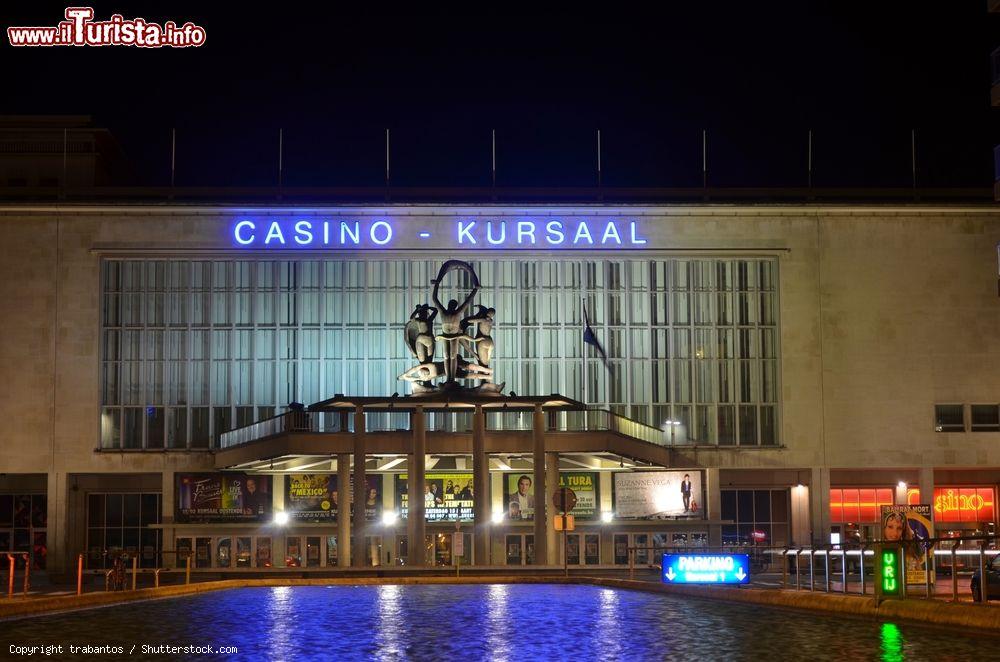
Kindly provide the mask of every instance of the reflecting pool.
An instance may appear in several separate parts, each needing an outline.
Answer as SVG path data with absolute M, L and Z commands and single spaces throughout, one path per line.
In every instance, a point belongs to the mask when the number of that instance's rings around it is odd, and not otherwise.
M 465 662 L 472 660 L 629 660 L 642 659 L 731 660 L 954 660 L 985 659 L 1000 650 L 1000 638 L 972 636 L 959 632 L 669 596 L 645 592 L 580 585 L 495 585 L 352 586 L 248 588 L 0 623 L 0 637 L 6 655 L 11 644 L 119 645 L 128 659 L 170 659 L 170 655 L 142 655 L 143 645 L 236 647 L 237 655 L 175 656 L 193 659 L 265 659 L 276 660 L 351 659 L 414 659 Z

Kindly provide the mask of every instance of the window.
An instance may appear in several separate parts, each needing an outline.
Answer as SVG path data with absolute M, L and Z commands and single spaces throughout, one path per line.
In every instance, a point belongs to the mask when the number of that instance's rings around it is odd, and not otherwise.
M 45 569 L 47 550 L 47 496 L 43 494 L 0 494 L 0 554 L 5 564 L 7 560 L 6 552 L 29 553 L 33 561 L 33 569 Z M 18 567 L 24 567 L 19 555 L 16 561 Z
M 161 531 L 149 527 L 161 523 L 161 493 L 89 493 L 87 499 L 87 566 L 92 569 L 110 567 L 114 554 L 123 553 L 139 556 L 139 567 L 154 568 L 159 564 L 159 554 L 161 547 Z
M 722 520 L 734 520 L 734 524 L 722 525 L 722 541 L 724 545 L 748 545 L 755 543 L 767 546 L 779 546 L 787 544 L 790 538 L 789 503 L 789 491 L 785 489 L 772 490 L 766 489 L 729 489 L 721 491 L 722 503 Z M 757 539 L 753 532 L 764 533 L 763 539 Z
M 964 404 L 940 404 L 935 406 L 935 431 L 940 432 L 965 432 Z
M 402 327 L 416 303 L 427 300 L 440 259 L 404 260 L 261 260 L 107 259 L 102 262 L 100 443 L 103 448 L 144 450 L 214 448 L 221 432 L 283 411 L 291 401 L 312 403 L 335 394 L 384 395 L 410 387 L 394 378 L 412 364 L 402 339 Z M 771 258 L 630 259 L 624 260 L 544 259 L 531 263 L 510 259 L 473 260 L 483 285 L 477 301 L 497 309 L 494 370 L 507 389 L 522 393 L 558 393 L 657 427 L 674 420 L 669 430 L 674 444 L 777 445 L 780 441 L 777 261 Z M 585 301 L 594 333 L 608 352 L 610 371 L 582 339 L 584 321 L 581 301 Z M 455 282 L 442 297 L 458 297 L 469 284 Z
M 868 524 L 880 521 L 881 505 L 894 505 L 894 488 L 831 488 L 830 493 L 830 520 L 834 523 L 863 523 Z
M 981 405 L 974 404 L 970 406 L 971 420 L 971 431 L 976 432 L 981 432 L 1000 431 L 1000 408 L 997 404 Z

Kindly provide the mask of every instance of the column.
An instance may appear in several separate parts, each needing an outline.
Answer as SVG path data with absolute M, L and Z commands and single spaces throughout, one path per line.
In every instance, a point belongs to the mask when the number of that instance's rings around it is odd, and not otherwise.
M 350 453 L 339 453 L 337 457 L 337 477 L 338 491 L 337 534 L 338 567 L 345 568 L 351 565 L 351 552 L 350 537 L 351 533 L 350 488 L 351 481 L 350 460 Z
M 481 405 L 476 405 L 473 420 L 473 462 L 474 484 L 474 540 L 473 561 L 474 565 L 490 565 L 490 519 L 488 494 L 490 494 L 489 485 L 490 478 L 488 458 L 485 449 L 485 415 Z
M 812 467 L 809 489 L 811 512 L 811 539 L 814 544 L 825 544 L 829 543 L 830 523 L 830 502 L 829 498 L 830 490 L 830 469 L 825 467 Z
M 176 534 L 174 526 L 175 478 L 175 473 L 173 469 L 164 469 L 161 474 L 161 523 L 163 527 L 161 535 L 161 551 L 176 552 Z M 156 561 L 159 567 L 180 567 L 184 561 L 177 558 L 175 553 L 162 554 L 161 560 Z
M 546 515 L 545 499 L 547 495 L 545 465 L 545 421 L 542 406 L 538 404 L 534 406 L 533 419 L 533 451 L 534 513 L 534 556 L 536 566 L 548 563 L 547 542 Z
M 60 581 L 69 575 L 71 566 L 75 580 L 76 555 L 82 551 L 68 549 L 66 530 L 67 526 L 68 502 L 66 473 L 53 471 L 48 474 L 46 490 L 47 497 L 46 516 L 46 543 L 48 555 L 46 561 L 47 573 L 51 580 Z M 29 554 L 33 555 L 31 541 L 29 541 Z M 6 554 L 2 560 L 7 561 Z
M 356 567 L 364 567 L 367 561 L 365 538 L 367 525 L 365 508 L 366 498 L 366 478 L 365 417 L 363 408 L 359 406 L 355 409 L 354 423 L 355 427 L 354 436 L 353 502 L 352 506 L 353 516 L 353 532 L 354 540 L 351 546 L 351 566 Z
M 934 467 L 920 467 L 918 476 L 920 493 L 919 504 L 934 504 Z M 903 504 L 906 504 L 905 494 Z
M 560 542 L 562 535 L 557 536 L 554 517 L 562 512 L 554 507 L 553 496 L 559 488 L 559 464 L 558 453 L 552 452 L 545 452 L 546 468 L 546 477 L 545 506 L 549 515 L 545 518 L 546 528 L 547 565 L 559 565 L 563 562 Z M 536 502 L 536 513 L 538 513 L 538 506 Z
M 718 467 L 711 467 L 704 470 L 705 481 L 706 517 L 709 522 L 709 545 L 715 547 L 721 547 L 722 543 L 721 529 L 722 525 L 717 523 L 722 519 L 721 512 L 721 492 L 720 471 Z
M 414 567 L 426 566 L 425 533 L 426 529 L 424 492 L 426 457 L 426 439 L 425 416 L 423 407 L 417 406 L 411 414 L 411 426 L 413 439 L 412 452 L 408 457 L 409 467 L 407 481 L 408 509 L 407 522 L 407 564 Z

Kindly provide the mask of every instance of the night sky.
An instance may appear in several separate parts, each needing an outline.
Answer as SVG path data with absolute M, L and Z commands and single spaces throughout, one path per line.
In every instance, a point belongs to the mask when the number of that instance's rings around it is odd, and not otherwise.
M 595 182 L 595 129 L 602 129 L 604 186 L 701 186 L 701 129 L 708 129 L 710 186 L 805 186 L 807 131 L 813 129 L 815 186 L 910 186 L 910 128 L 916 128 L 919 186 L 990 186 L 993 181 L 993 145 L 1000 141 L 997 110 L 990 109 L 990 52 L 1000 45 L 1000 14 L 988 15 L 985 1 L 870 2 L 690 3 L 698 8 L 652 13 L 614 3 L 539 13 L 438 8 L 417 2 L 395 11 L 361 11 L 358 3 L 331 2 L 307 8 L 296 3 L 275 3 L 269 14 L 238 14 L 221 9 L 229 3 L 95 3 L 99 20 L 116 12 L 153 21 L 195 22 L 207 28 L 207 45 L 192 49 L 50 48 L 1 48 L 4 82 L 0 114 L 89 114 L 114 133 L 132 164 L 133 184 L 168 184 L 170 127 L 178 130 L 177 185 L 270 185 L 276 182 L 278 127 L 284 127 L 286 186 L 379 186 L 383 184 L 384 128 L 392 130 L 392 182 L 400 186 L 481 186 L 490 184 L 490 129 L 496 129 L 499 186 L 592 186 Z M 56 25 L 66 4 L 37 2 L 4 7 L 4 25 Z

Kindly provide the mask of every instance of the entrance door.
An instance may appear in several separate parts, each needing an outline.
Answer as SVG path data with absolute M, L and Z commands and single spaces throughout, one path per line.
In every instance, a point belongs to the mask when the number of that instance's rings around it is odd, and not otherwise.
M 252 538 L 248 536 L 246 537 L 236 537 L 236 546 L 235 563 L 236 567 L 251 567 L 252 563 Z
M 339 563 L 337 540 L 337 536 L 332 535 L 327 537 L 326 562 L 327 567 L 336 567 Z
M 320 567 L 320 544 L 321 538 L 318 536 L 308 536 L 306 539 L 306 567 Z
M 505 542 L 507 565 L 530 565 L 534 564 L 534 538 L 533 534 L 508 534 L 505 538 Z
M 195 562 L 194 564 L 196 568 L 210 568 L 212 557 L 211 547 L 212 539 L 209 537 L 199 537 L 195 539 Z

